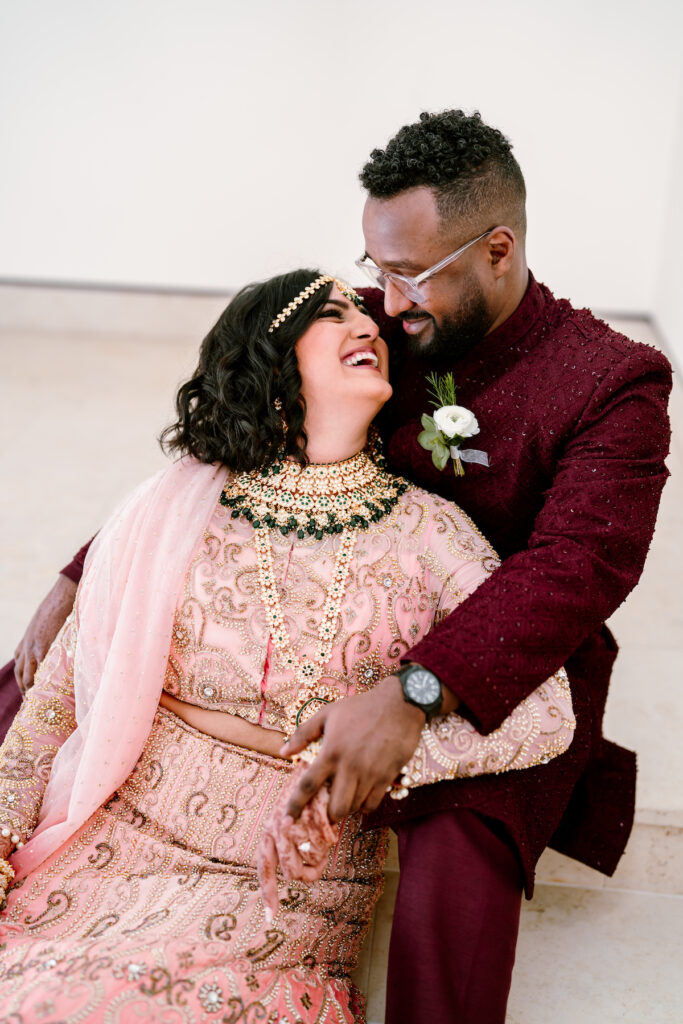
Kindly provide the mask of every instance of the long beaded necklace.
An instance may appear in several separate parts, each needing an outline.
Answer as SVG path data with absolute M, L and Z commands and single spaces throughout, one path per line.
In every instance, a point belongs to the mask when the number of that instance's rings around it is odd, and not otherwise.
M 318 644 L 311 658 L 296 655 L 286 628 L 284 615 L 277 587 L 273 566 L 270 538 L 268 530 L 260 530 L 255 533 L 255 543 L 258 561 L 261 594 L 273 643 L 280 652 L 285 665 L 292 670 L 296 687 L 296 694 L 293 704 L 287 708 L 287 716 L 293 729 L 318 709 L 319 705 L 340 696 L 337 687 L 322 685 L 320 680 L 324 667 L 331 655 L 353 551 L 358 533 L 358 528 L 344 533 L 336 556 L 332 580 L 327 595 L 318 631 Z
M 315 712 L 319 705 L 341 697 L 337 686 L 320 684 L 323 668 L 331 656 L 353 551 L 359 531 L 389 514 L 409 485 L 404 479 L 389 474 L 380 456 L 366 449 L 343 462 L 324 465 L 310 464 L 303 468 L 292 462 L 277 462 L 262 470 L 241 474 L 228 482 L 221 496 L 221 503 L 231 509 L 232 517 L 244 516 L 254 526 L 260 588 L 273 643 L 292 672 L 296 685 L 296 697 L 286 712 L 292 729 Z M 316 649 L 311 657 L 296 655 L 287 631 L 274 570 L 270 529 L 277 529 L 285 536 L 295 531 L 301 540 L 306 534 L 319 540 L 326 534 L 341 534 L 332 577 L 318 630 Z

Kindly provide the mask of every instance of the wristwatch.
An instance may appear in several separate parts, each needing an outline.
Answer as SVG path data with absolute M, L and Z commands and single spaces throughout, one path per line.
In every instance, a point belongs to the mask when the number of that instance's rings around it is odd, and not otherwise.
M 416 663 L 411 663 L 401 667 L 397 674 L 402 686 L 404 698 L 407 702 L 419 707 L 425 714 L 428 722 L 441 709 L 443 697 L 441 683 L 436 675 L 429 670 Z

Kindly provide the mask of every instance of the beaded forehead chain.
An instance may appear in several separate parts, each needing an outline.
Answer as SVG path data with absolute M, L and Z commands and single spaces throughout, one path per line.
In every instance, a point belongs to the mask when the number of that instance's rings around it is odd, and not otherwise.
M 363 300 L 349 285 L 330 275 L 322 275 L 313 281 L 306 287 L 277 315 L 268 328 L 268 334 L 272 333 L 305 301 L 313 295 L 319 288 L 328 283 L 334 283 L 341 293 L 358 307 L 363 304 Z

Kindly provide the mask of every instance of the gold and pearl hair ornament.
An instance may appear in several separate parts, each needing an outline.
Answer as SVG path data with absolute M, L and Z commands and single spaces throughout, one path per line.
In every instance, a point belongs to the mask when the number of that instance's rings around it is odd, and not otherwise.
M 348 284 L 330 275 L 321 275 L 304 288 L 273 320 L 268 329 L 269 334 L 273 333 L 279 326 L 322 286 L 328 283 L 333 283 L 341 293 L 358 307 L 362 306 L 364 300 Z

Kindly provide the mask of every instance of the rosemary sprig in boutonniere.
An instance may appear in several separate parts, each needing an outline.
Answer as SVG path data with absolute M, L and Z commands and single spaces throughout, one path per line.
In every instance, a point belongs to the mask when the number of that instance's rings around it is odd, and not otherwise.
M 434 465 L 441 471 L 445 468 L 449 458 L 453 461 L 455 476 L 464 476 L 463 462 L 475 462 L 485 466 L 489 465 L 488 455 L 484 452 L 473 449 L 461 449 L 460 446 L 464 440 L 479 433 L 480 429 L 476 418 L 470 410 L 456 404 L 456 389 L 452 373 L 440 377 L 433 373 L 427 376 L 427 380 L 435 409 L 433 417 L 423 413 L 421 420 L 423 430 L 418 437 L 419 444 L 431 452 Z

